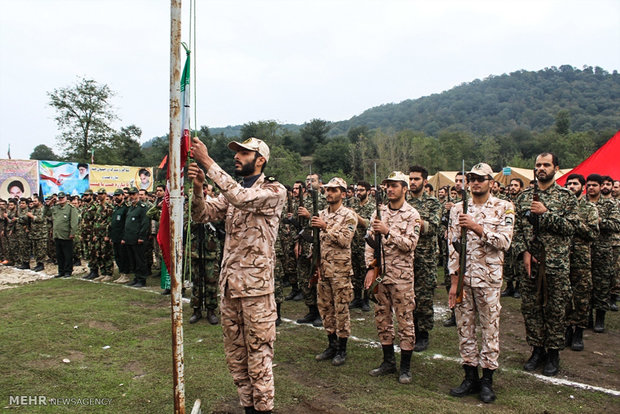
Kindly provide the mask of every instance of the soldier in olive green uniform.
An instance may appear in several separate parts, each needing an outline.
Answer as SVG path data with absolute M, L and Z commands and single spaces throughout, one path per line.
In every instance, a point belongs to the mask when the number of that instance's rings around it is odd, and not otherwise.
M 559 186 L 553 179 L 559 168 L 557 156 L 550 153 L 542 153 L 536 158 L 535 173 L 538 183 L 538 187 L 526 189 L 516 201 L 516 220 L 513 247 L 515 257 L 523 262 L 525 274 L 521 281 L 522 304 L 521 308 L 525 323 L 527 343 L 534 348 L 532 354 L 524 366 L 525 371 L 533 371 L 544 363 L 543 375 L 555 376 L 559 369 L 559 351 L 565 347 L 565 313 L 568 302 L 571 298 L 570 285 L 570 248 L 573 234 L 579 220 L 577 213 L 577 200 L 568 189 Z M 538 280 L 539 276 L 544 287 L 538 291 Z M 540 201 L 534 200 L 535 195 Z M 540 265 L 544 260 L 544 267 Z
M 519 289 L 520 283 L 518 269 L 519 269 L 518 262 L 514 256 L 512 246 L 504 253 L 503 278 L 506 284 L 506 289 L 501 293 L 501 297 L 513 297 L 518 299 L 521 297 Z M 524 182 L 519 178 L 512 178 L 508 189 L 509 195 L 506 199 L 514 204 L 516 200 L 523 190 Z
M 14 236 L 15 228 L 17 224 L 18 217 L 17 216 L 17 201 L 14 199 L 9 199 L 8 201 L 7 210 L 5 214 L 5 235 L 7 242 L 7 253 L 8 265 L 14 266 L 16 264 L 18 251 L 17 240 Z
M 205 309 L 207 313 L 206 319 L 210 324 L 215 325 L 220 322 L 216 314 L 217 304 L 217 287 L 219 275 L 218 268 L 218 254 L 219 248 L 216 233 L 216 228 L 210 223 L 191 223 L 191 249 L 192 293 L 190 304 L 194 312 L 190 319 L 190 323 L 194 323 L 202 318 L 202 310 Z
M 154 261 L 153 255 L 154 251 L 154 245 L 156 241 L 156 233 L 154 221 L 149 218 L 149 237 L 145 241 L 144 245 L 145 253 L 146 270 L 148 275 L 152 275 L 152 269 Z M 139 201 L 147 205 L 147 213 L 155 205 L 148 200 L 148 191 L 144 189 L 139 189 Z
M 127 249 L 130 266 L 131 269 L 135 269 L 135 276 L 133 281 L 128 285 L 135 287 L 142 287 L 146 286 L 147 271 L 145 258 L 144 245 L 145 240 L 148 238 L 150 229 L 149 224 L 149 220 L 146 215 L 147 211 L 147 205 L 139 201 L 137 188 L 132 187 L 129 192 L 131 203 L 128 209 L 125 221 L 125 225 L 123 235 L 121 242 Z
M 128 257 L 126 247 L 121 243 L 123 236 L 128 207 L 124 200 L 123 191 L 120 189 L 116 189 L 113 198 L 114 205 L 111 222 L 109 228 L 109 236 L 112 246 L 115 261 L 118 267 L 120 276 L 114 283 L 127 283 L 130 281 L 128 275 L 130 271 Z
M 429 331 L 433 329 L 434 316 L 433 299 L 437 273 L 437 239 L 440 223 L 441 205 L 437 199 L 426 194 L 424 189 L 428 176 L 428 172 L 425 168 L 418 166 L 412 166 L 409 170 L 409 181 L 412 198 L 407 202 L 418 211 L 422 220 L 419 239 L 415 249 L 414 258 L 414 285 L 416 306 L 414 311 L 415 337 L 416 341 L 414 351 L 420 352 L 426 349 L 429 343 Z
M 59 192 L 56 205 L 46 204 L 44 214 L 52 217 L 53 225 L 53 235 L 55 242 L 58 267 L 58 275 L 55 277 L 70 277 L 73 270 L 73 240 L 76 234 L 79 217 L 79 211 L 68 202 L 65 192 Z
M 305 185 L 303 181 L 296 181 L 293 186 L 292 194 L 286 207 L 288 212 L 282 216 L 282 220 L 289 223 L 289 237 L 283 240 L 283 248 L 285 260 L 283 270 L 291 285 L 291 291 L 289 295 L 285 297 L 285 300 L 291 300 L 300 301 L 304 298 L 299 279 L 296 252 L 296 247 L 305 219 L 298 215 L 300 193 L 305 197 Z
M 18 269 L 29 269 L 30 254 L 31 254 L 29 234 L 30 228 L 30 219 L 27 215 L 29 211 L 28 206 L 28 202 L 26 198 L 21 198 L 19 202 L 17 217 L 18 218 L 13 235 L 17 240 L 18 251 L 17 252 L 17 263 L 19 263 Z
M 92 244 L 92 240 L 96 210 L 96 206 L 94 200 L 94 194 L 91 189 L 87 189 L 82 196 L 83 202 L 81 209 L 81 240 L 83 255 L 82 257 L 88 262 L 88 266 L 90 270 L 89 274 L 86 275 L 82 278 L 92 280 L 99 276 L 95 265 L 96 259 L 96 251 Z
M 33 198 L 33 207 L 27 214 L 30 219 L 30 233 L 29 233 L 32 249 L 36 264 L 34 271 L 40 271 L 44 269 L 43 263 L 46 253 L 46 242 L 47 236 L 46 219 L 43 213 L 43 208 L 38 198 Z
M 107 195 L 104 189 L 98 190 L 98 197 L 96 206 L 95 219 L 93 225 L 93 236 L 92 240 L 96 253 L 95 265 L 100 274 L 97 278 L 93 279 L 97 281 L 108 282 L 113 280 L 112 274 L 114 269 L 113 252 L 112 244 L 109 238 L 109 230 L 113 211 L 113 207 L 107 200 Z

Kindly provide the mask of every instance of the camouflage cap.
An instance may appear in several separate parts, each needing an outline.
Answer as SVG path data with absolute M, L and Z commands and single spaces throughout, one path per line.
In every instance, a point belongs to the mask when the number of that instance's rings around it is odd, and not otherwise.
M 403 182 L 406 187 L 409 187 L 409 176 L 405 175 L 403 172 L 399 171 L 394 171 L 389 174 L 387 178 L 383 180 L 382 184 L 386 184 L 389 181 L 399 182 Z
M 102 188 L 100 188 L 97 192 L 97 194 L 103 195 L 101 194 L 107 194 L 106 190 Z
M 474 165 L 470 171 L 466 174 L 472 174 L 484 177 L 486 176 L 491 177 L 493 176 L 493 171 L 491 167 L 487 164 L 485 163 L 479 163 L 475 165 Z
M 229 143 L 228 148 L 234 151 L 239 151 L 243 149 L 253 151 L 257 151 L 260 155 L 264 157 L 267 162 L 269 161 L 270 152 L 269 148 L 265 142 L 257 138 L 251 137 L 240 143 L 235 141 Z
M 59 192 L 57 195 L 58 198 L 64 198 L 66 197 L 66 193 L 64 192 Z
M 115 197 L 117 195 L 124 195 L 124 193 L 122 189 L 116 189 L 114 192 Z
M 334 188 L 341 187 L 345 192 L 347 189 L 347 184 L 345 180 L 341 178 L 337 177 L 333 177 L 328 183 L 323 185 L 324 188 Z
M 88 189 L 84 191 L 83 195 L 93 195 L 94 193 L 92 189 Z
M 130 194 L 136 194 L 140 191 L 135 187 L 131 187 L 128 192 Z

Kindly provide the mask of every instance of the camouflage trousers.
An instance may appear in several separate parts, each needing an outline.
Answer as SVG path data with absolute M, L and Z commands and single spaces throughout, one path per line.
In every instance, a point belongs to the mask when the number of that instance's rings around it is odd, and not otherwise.
M 294 253 L 294 245 L 286 245 L 286 243 L 283 243 L 285 249 L 284 249 L 282 265 L 283 267 L 283 277 L 288 280 L 294 289 L 298 288 L 298 284 L 297 265 Z
M 413 350 L 415 342 L 415 330 L 413 313 L 415 308 L 415 294 L 413 283 L 387 284 L 381 283 L 377 285 L 377 293 L 374 295 L 377 302 L 374 308 L 375 312 L 375 321 L 378 333 L 379 339 L 382 345 L 390 345 L 394 343 L 395 335 L 395 331 L 393 321 L 393 311 L 395 315 L 398 325 L 399 345 L 402 350 Z
M 82 242 L 80 237 L 75 237 L 74 239 L 73 254 L 73 261 L 76 262 L 81 259 L 82 255 L 83 248 L 82 247 Z
M 96 240 L 91 240 L 90 245 L 91 255 L 89 263 L 90 269 L 96 271 L 101 270 L 101 275 L 112 275 L 114 268 L 114 256 L 112 243 L 110 240 L 106 241 L 104 240 L 103 236 L 99 235 Z
M 152 274 L 152 269 L 154 261 L 153 252 L 154 254 L 154 245 L 155 241 L 154 240 L 156 236 L 154 235 L 150 235 L 144 243 L 145 249 L 145 261 L 148 275 Z
M 591 269 L 584 269 L 571 267 L 570 272 L 570 278 L 572 297 L 569 301 L 566 312 L 566 326 L 576 326 L 582 328 L 587 328 L 590 309 L 590 304 L 592 292 L 592 280 Z
M 592 252 L 592 309 L 605 311 L 609 311 L 609 299 L 612 282 L 614 278 L 613 250 L 611 246 L 597 244 L 599 245 L 593 245 L 591 250 Z
M 434 323 L 434 309 L 433 304 L 434 290 L 436 286 L 436 274 L 437 270 L 436 266 L 435 255 L 429 254 L 422 254 L 418 255 L 417 251 L 414 260 L 414 279 L 415 299 L 416 305 L 414 313 L 414 317 L 415 325 L 419 331 L 429 331 L 433 329 Z
M 12 262 L 16 263 L 19 259 L 19 248 L 18 241 L 14 234 L 7 236 L 8 253 L 9 259 Z
M 365 258 L 364 245 L 360 246 L 352 246 L 352 264 L 353 272 L 352 283 L 353 287 L 354 295 L 357 298 L 361 297 L 364 281 L 366 274 Z
M 317 287 L 317 306 L 322 319 L 325 330 L 328 334 L 335 334 L 341 338 L 346 338 L 350 336 L 351 329 L 349 307 L 353 293 L 350 276 L 335 276 L 331 277 L 322 277 L 319 281 Z
M 32 252 L 36 263 L 41 263 L 45 260 L 46 252 L 46 247 L 47 240 L 44 238 L 38 238 L 36 239 L 32 239 L 30 240 Z
M 17 252 L 16 256 L 19 263 L 29 263 L 31 254 L 31 246 L 29 238 L 27 234 L 19 234 L 17 237 Z
M 517 277 L 517 273 L 515 267 L 515 261 L 510 250 L 505 254 L 504 260 L 503 271 L 503 278 L 507 285 L 512 284 L 515 282 L 519 282 L 519 278 Z
M 620 246 L 613 246 L 613 252 L 614 272 L 614 276 L 612 285 L 609 293 L 616 295 L 620 295 Z
M 192 272 L 192 293 L 190 301 L 190 306 L 194 309 L 202 309 L 204 304 L 204 309 L 215 310 L 217 307 L 217 292 L 218 278 L 216 273 L 217 261 L 202 259 L 203 264 L 201 265 L 201 259 L 197 258 L 191 258 Z M 203 272 L 201 275 L 201 268 L 204 265 Z
M 297 261 L 297 272 L 299 288 L 303 293 L 305 305 L 309 307 L 317 305 L 317 289 L 316 285 L 309 286 L 311 267 L 311 258 L 306 257 L 306 255 L 301 255 Z
M 96 261 L 97 256 L 97 252 L 95 247 L 95 243 L 92 240 L 92 235 L 88 235 L 82 234 L 81 240 L 83 252 L 83 258 L 87 261 L 89 269 L 93 271 L 97 270 Z
M 459 351 L 464 365 L 475 366 L 494 370 L 498 368 L 499 346 L 500 302 L 500 287 L 472 287 L 463 285 L 463 301 L 455 306 L 455 312 L 457 324 L 457 330 L 459 337 Z M 476 317 L 478 317 L 481 331 L 481 347 L 478 351 Z
M 571 297 L 571 291 L 569 273 L 569 269 L 553 268 L 546 267 L 547 291 L 547 304 L 543 307 L 543 301 L 539 300 L 537 284 L 537 266 L 532 265 L 532 277 L 527 277 L 522 261 L 519 262 L 520 288 L 522 300 L 521 309 L 525 323 L 527 343 L 531 346 L 548 348 L 560 350 L 564 348 L 565 314 L 567 304 Z
M 2 261 L 6 259 L 8 259 L 9 255 L 8 248 L 8 243 L 5 235 L 0 235 L 0 261 Z
M 49 259 L 53 262 L 56 262 L 56 248 L 55 241 L 53 238 L 51 233 L 50 233 L 46 241 L 47 241 L 47 255 Z
M 220 307 L 226 360 L 228 368 L 236 386 L 241 405 L 245 407 L 254 406 L 256 410 L 268 411 L 273 409 L 275 388 L 272 369 L 273 347 L 276 336 L 275 322 L 277 315 L 274 295 L 270 294 L 256 297 L 231 298 L 227 289 L 221 297 Z
M 274 292 L 276 304 L 281 304 L 284 300 L 284 296 L 282 287 L 282 283 L 284 276 L 285 261 L 286 261 L 284 254 L 281 254 L 278 249 L 276 252 L 276 258 L 274 274 Z

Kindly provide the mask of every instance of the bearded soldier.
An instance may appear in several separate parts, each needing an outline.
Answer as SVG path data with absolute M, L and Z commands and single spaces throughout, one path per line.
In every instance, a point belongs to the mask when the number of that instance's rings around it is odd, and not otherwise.
M 517 264 L 514 257 L 512 245 L 505 254 L 504 256 L 503 277 L 506 284 L 506 289 L 501 293 L 501 297 L 511 296 L 517 299 L 521 297 L 519 290 L 519 286 L 520 284 L 517 271 Z M 508 200 L 514 203 L 516 199 L 521 193 L 523 190 L 523 181 L 519 178 L 514 178 L 510 180 L 509 189 Z

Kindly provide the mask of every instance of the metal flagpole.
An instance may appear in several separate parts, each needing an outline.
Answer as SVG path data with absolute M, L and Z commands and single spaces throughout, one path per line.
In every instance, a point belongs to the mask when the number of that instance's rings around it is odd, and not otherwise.
M 169 270 L 171 289 L 173 368 L 174 396 L 174 413 L 179 414 L 185 414 L 184 364 L 182 310 L 182 288 L 181 284 L 182 274 L 182 256 L 183 248 L 182 244 L 183 218 L 183 198 L 181 194 L 181 133 L 182 129 L 181 120 L 181 94 L 180 89 L 182 64 L 181 59 L 181 12 L 182 4 L 181 0 L 171 0 L 170 73 L 170 125 L 169 136 L 170 206 L 170 229 L 171 265 Z

